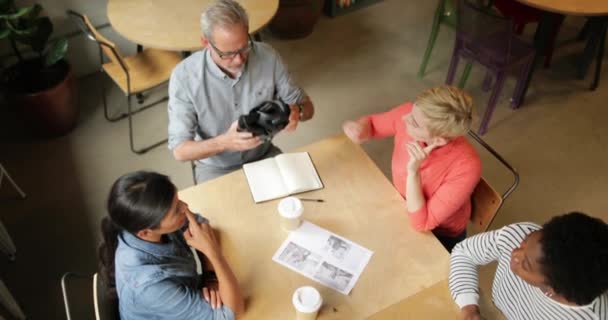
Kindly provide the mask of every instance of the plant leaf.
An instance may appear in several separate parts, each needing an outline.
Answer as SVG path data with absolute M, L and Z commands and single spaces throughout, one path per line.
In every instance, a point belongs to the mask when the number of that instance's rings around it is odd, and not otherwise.
M 36 4 L 33 6 L 33 8 L 25 18 L 32 21 L 33 20 L 34 20 L 39 16 L 43 9 L 42 5 Z
M 6 25 L 10 31 L 11 30 L 15 35 L 15 39 L 21 41 L 22 37 L 24 39 L 31 36 L 35 33 L 36 33 L 38 27 L 35 25 L 25 29 L 21 29 L 14 27 L 11 23 L 7 23 Z
M 3 29 L 1 30 L 0 31 L 0 40 L 6 38 L 11 34 L 11 30 L 9 29 Z
M 26 37 L 21 37 L 17 40 L 30 46 L 35 52 L 42 53 L 47 44 L 47 42 L 53 31 L 53 26 L 51 20 L 47 17 L 41 17 L 34 20 L 34 24 L 36 27 L 36 31 Z
M 64 58 L 68 48 L 68 42 L 66 38 L 61 38 L 55 41 L 48 51 L 45 58 L 45 66 L 47 67 L 53 65 L 59 61 Z
M 4 14 L 0 15 L 0 18 L 3 19 L 16 20 L 30 14 L 35 8 L 35 6 L 30 6 L 28 7 L 24 7 L 17 10 L 17 12 L 6 14 Z

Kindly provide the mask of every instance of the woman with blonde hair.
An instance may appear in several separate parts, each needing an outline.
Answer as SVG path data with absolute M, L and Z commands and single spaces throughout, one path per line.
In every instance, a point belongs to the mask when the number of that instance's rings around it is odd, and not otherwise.
M 343 126 L 344 133 L 355 143 L 362 143 L 370 139 L 394 137 L 394 149 L 392 159 L 392 174 L 394 186 L 406 200 L 411 224 L 418 231 L 431 231 L 449 252 L 460 241 L 466 237 L 466 228 L 471 212 L 470 197 L 481 176 L 481 163 L 477 153 L 464 136 L 470 128 L 472 120 L 473 105 L 471 97 L 460 89 L 449 86 L 441 86 L 426 90 L 419 95 L 414 102 L 406 102 L 387 112 L 365 116 L 356 121 L 346 121 Z

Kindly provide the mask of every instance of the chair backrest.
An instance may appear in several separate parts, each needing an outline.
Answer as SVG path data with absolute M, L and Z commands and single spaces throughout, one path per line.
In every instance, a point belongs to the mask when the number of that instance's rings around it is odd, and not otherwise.
M 473 226 L 475 233 L 479 233 L 487 231 L 497 214 L 503 203 L 517 187 L 519 183 L 519 174 L 515 168 L 508 162 L 495 150 L 473 131 L 469 131 L 469 136 L 474 139 L 477 143 L 498 160 L 506 169 L 510 171 L 513 176 L 513 182 L 505 192 L 501 195 L 482 177 L 475 188 L 471 197 L 472 209 L 470 220 Z
M 458 0 L 457 10 L 457 39 L 460 40 L 465 50 L 471 53 L 478 59 L 482 59 L 487 58 L 494 62 L 504 64 L 509 62 L 513 32 L 513 22 L 509 19 L 501 16 L 493 10 L 491 6 L 478 0 Z
M 80 294 L 84 294 L 82 290 L 73 290 L 81 288 L 82 284 L 86 284 L 86 291 L 91 292 L 89 285 L 92 285 L 92 299 L 87 301 L 86 308 L 78 304 L 77 308 L 81 313 L 85 310 L 90 314 L 90 307 L 92 303 L 96 320 L 116 320 L 120 319 L 118 305 L 118 299 L 108 288 L 98 273 L 86 275 L 68 272 L 63 275 L 61 279 L 61 285 L 67 320 L 71 320 L 73 317 L 69 296 L 75 294 L 74 292 L 70 293 L 69 291 L 76 291 Z M 80 282 L 81 286 L 75 286 Z M 81 280 L 75 283 L 74 280 Z
M 481 233 L 486 231 L 494 219 L 498 211 L 502 204 L 503 199 L 499 193 L 494 190 L 484 178 L 481 178 L 474 191 L 471 197 L 472 207 L 470 220 L 472 224 L 475 233 Z
M 118 300 L 114 293 L 111 293 L 105 283 L 101 278 L 97 272 L 93 277 L 93 289 L 94 305 L 96 320 L 117 320 L 120 318 L 119 315 Z
M 98 44 L 105 55 L 114 63 L 122 66 L 125 71 L 128 69 L 123 57 L 119 51 L 114 43 L 110 41 L 101 34 L 98 31 L 87 16 L 76 12 L 72 10 L 67 10 L 66 12 L 75 22 L 87 37 Z

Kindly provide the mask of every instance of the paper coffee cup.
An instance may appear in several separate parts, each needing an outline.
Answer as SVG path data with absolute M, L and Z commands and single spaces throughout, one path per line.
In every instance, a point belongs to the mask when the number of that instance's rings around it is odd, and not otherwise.
M 281 227 L 286 231 L 292 231 L 296 229 L 300 226 L 301 221 L 301 217 L 304 209 L 302 203 L 298 198 L 292 197 L 288 197 L 281 200 L 278 205 L 278 209 L 281 219 Z
M 318 312 L 322 304 L 322 298 L 319 292 L 313 287 L 309 286 L 306 286 L 296 289 L 292 297 L 292 301 L 296 311 L 296 320 L 314 320 L 317 318 Z

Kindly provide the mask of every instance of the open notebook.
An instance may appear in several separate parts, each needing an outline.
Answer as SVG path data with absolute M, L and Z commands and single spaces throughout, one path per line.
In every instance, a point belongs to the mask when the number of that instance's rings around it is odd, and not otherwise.
M 266 159 L 246 164 L 242 167 L 247 178 L 251 192 L 256 203 L 275 199 L 294 194 L 324 188 L 321 180 L 313 164 L 309 154 L 306 152 L 292 153 L 281 154 L 273 158 Z

